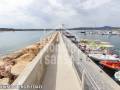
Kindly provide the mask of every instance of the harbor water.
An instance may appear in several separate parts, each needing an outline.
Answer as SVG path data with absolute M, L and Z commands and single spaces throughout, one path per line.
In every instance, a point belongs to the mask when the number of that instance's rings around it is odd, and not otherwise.
M 0 32 L 0 55 L 3 55 L 8 54 L 14 51 L 16 51 L 29 45 L 33 44 L 41 39 L 53 31 L 50 32 L 46 31 L 17 31 L 11 32 L 13 31 L 8 31 L 6 32 Z

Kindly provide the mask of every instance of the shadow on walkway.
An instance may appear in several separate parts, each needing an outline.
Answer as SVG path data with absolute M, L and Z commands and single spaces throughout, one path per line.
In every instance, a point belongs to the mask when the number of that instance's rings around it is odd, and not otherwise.
M 57 56 L 58 56 L 58 45 L 56 45 L 57 50 L 54 52 L 55 59 L 54 59 L 55 63 L 54 64 L 50 64 L 47 66 L 47 69 L 45 74 L 45 76 L 43 80 L 43 83 L 42 83 L 42 89 L 39 90 L 56 90 L 56 76 L 57 76 Z M 53 59 L 52 60 L 53 60 Z M 53 61 L 52 62 L 53 62 Z

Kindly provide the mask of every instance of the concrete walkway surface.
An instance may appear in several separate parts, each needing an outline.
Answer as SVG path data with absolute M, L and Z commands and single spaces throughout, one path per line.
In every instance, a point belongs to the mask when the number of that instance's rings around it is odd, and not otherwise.
M 72 64 L 71 58 L 70 57 L 67 51 L 67 49 L 65 45 L 61 36 L 60 34 L 60 41 L 58 45 L 58 50 L 57 63 L 55 64 L 51 64 L 47 67 L 47 71 L 44 78 L 43 83 L 43 88 L 40 90 L 81 90 L 81 88 L 79 80 L 77 77 L 77 75 Z

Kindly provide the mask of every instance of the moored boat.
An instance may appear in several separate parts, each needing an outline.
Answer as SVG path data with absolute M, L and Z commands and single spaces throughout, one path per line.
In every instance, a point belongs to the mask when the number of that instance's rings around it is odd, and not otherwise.
M 120 58 L 115 56 L 116 55 L 103 54 L 89 54 L 88 56 L 92 59 L 96 61 L 106 61 L 104 60 L 111 61 L 119 61 L 120 59 Z
M 107 60 L 103 61 L 100 61 L 100 64 L 105 67 L 116 70 L 120 70 L 120 61 L 112 61 Z

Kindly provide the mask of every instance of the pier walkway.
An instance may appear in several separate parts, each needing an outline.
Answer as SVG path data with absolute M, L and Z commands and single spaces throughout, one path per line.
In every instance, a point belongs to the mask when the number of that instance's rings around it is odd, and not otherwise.
M 57 58 L 57 62 L 58 63 L 49 65 L 44 79 L 43 84 L 43 88 L 40 90 L 81 90 L 81 87 L 80 82 L 77 76 L 77 73 L 76 73 L 74 68 L 73 65 L 72 61 L 69 55 L 68 54 L 67 48 L 66 47 L 63 41 L 62 37 L 59 38 L 59 39 L 58 52 L 59 53 Z

